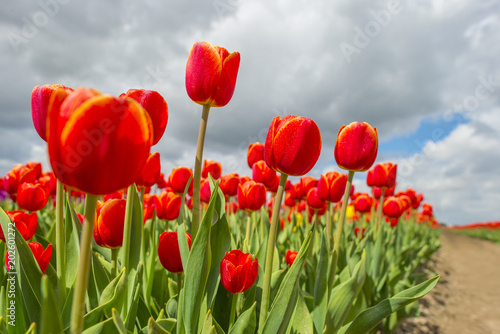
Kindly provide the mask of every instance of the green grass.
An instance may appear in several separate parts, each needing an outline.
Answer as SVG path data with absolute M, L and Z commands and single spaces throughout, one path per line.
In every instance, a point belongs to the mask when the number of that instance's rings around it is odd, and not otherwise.
M 461 230 L 455 229 L 451 229 L 451 232 L 452 231 L 459 234 L 466 235 L 471 237 L 478 238 L 495 242 L 500 244 L 500 229 L 492 230 L 494 229 L 484 228 L 476 228 L 474 229 L 465 229 Z

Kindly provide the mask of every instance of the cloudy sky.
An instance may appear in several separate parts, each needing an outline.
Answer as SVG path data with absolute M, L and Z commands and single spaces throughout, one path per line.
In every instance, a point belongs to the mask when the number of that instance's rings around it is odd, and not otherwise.
M 165 175 L 177 165 L 193 166 L 201 108 L 187 97 L 184 84 L 185 66 L 190 47 L 195 42 L 204 40 L 242 54 L 235 94 L 227 107 L 211 109 L 204 157 L 222 162 L 224 172 L 250 173 L 246 160 L 246 150 L 250 142 L 263 141 L 274 116 L 292 114 L 311 118 L 319 124 L 323 140 L 322 154 L 311 174 L 316 176 L 329 170 L 339 170 L 334 159 L 334 143 L 340 125 L 364 120 L 378 129 L 380 143 L 377 163 L 390 161 L 398 163 L 398 189 L 413 187 L 434 205 L 437 219 L 448 224 L 459 224 L 500 219 L 498 204 L 500 197 L 500 71 L 500 1 L 449 0 L 395 1 L 328 0 L 308 1 L 225 0 L 107 1 L 46 0 L 5 2 L 0 9 L 0 101 L 0 134 L 0 175 L 4 174 L 15 164 L 33 160 L 42 162 L 47 170 L 46 146 L 32 126 L 29 95 L 35 85 L 60 83 L 74 88 L 84 86 L 117 95 L 131 88 L 157 89 L 169 104 L 169 121 L 164 137 L 152 150 L 160 152 Z M 364 172 L 354 177 L 357 190 L 366 190 Z

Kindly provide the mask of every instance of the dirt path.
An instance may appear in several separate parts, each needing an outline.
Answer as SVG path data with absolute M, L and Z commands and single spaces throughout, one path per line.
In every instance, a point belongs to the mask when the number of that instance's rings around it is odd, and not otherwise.
M 500 333 L 500 245 L 490 242 L 459 235 L 443 228 L 441 240 L 442 246 L 435 255 L 433 261 L 428 265 L 432 270 L 441 276 L 439 283 L 430 293 L 421 300 L 421 317 L 406 321 L 398 333 L 408 333 L 421 334 L 425 333 L 456 334 L 477 334 Z

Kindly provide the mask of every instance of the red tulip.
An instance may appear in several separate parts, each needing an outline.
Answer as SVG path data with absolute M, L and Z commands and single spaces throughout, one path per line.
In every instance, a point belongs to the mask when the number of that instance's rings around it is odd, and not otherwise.
M 285 200 L 284 202 L 286 206 L 290 207 L 294 207 L 296 203 L 296 202 L 292 197 L 292 196 L 290 192 L 286 192 L 285 195 Z
M 287 250 L 287 252 L 285 258 L 286 263 L 290 266 L 292 266 L 293 263 L 298 254 L 298 252 L 294 251 Z
M 45 141 L 47 141 L 47 119 L 50 100 L 55 90 L 61 91 L 62 94 L 69 95 L 73 90 L 69 88 L 62 85 L 44 85 L 42 86 L 35 86 L 32 91 L 31 98 L 31 108 L 33 123 L 36 130 L 39 136 Z
M 291 186 L 289 190 L 291 198 L 297 201 L 297 200 L 300 201 L 304 196 L 304 194 L 302 190 L 301 183 L 297 183 L 295 184 L 291 184 Z
M 51 172 L 45 172 L 38 180 L 38 181 L 47 191 L 49 195 L 56 195 L 56 189 L 57 181 L 53 173 Z
M 397 165 L 389 162 L 387 163 L 377 164 L 374 168 L 369 171 L 367 177 L 367 184 L 370 186 L 389 188 L 393 187 L 395 185 L 397 170 Z
M 247 176 L 240 176 L 240 184 L 242 184 L 246 183 L 246 182 L 251 180 L 251 178 Z
M 399 194 L 397 197 L 399 198 L 403 206 L 403 210 L 405 210 L 411 207 L 412 203 L 410 197 L 404 194 Z
M 354 206 L 356 211 L 363 213 L 367 213 L 371 211 L 371 208 L 373 204 L 373 198 L 364 193 L 361 193 L 354 201 Z
M 324 175 L 321 175 L 317 185 L 319 196 L 322 200 L 334 203 L 339 202 L 344 194 L 347 181 L 347 175 L 338 173 L 339 172 L 329 172 Z
M 160 261 L 164 268 L 170 272 L 175 273 L 179 273 L 183 272 L 182 260 L 181 259 L 178 241 L 178 237 L 177 232 L 163 232 L 160 236 L 159 240 L 158 249 L 158 254 Z M 189 250 L 191 247 L 191 235 L 188 233 L 186 233 Z
M 383 205 L 383 212 L 387 217 L 394 218 L 398 218 L 402 215 L 404 211 L 404 207 L 399 198 L 392 196 L 385 198 Z
M 45 272 L 49 265 L 52 252 L 52 246 L 50 243 L 45 250 L 40 243 L 36 242 L 31 242 L 27 244 L 31 250 L 38 265 L 42 273 L 46 273 Z M 6 252 L 6 262 L 7 270 L 11 271 L 9 263 L 13 263 L 10 261 L 9 252 Z
M 31 239 L 34 235 L 36 231 L 37 227 L 37 214 L 34 212 L 30 214 L 20 210 L 13 211 L 5 211 L 5 212 L 15 226 L 17 230 L 26 241 Z M 4 242 L 6 242 L 6 239 L 1 227 L 0 228 L 0 239 Z
M 189 54 L 186 67 L 186 89 L 189 96 L 196 103 L 213 107 L 221 107 L 226 105 L 231 99 L 234 92 L 240 61 L 240 56 L 239 52 L 229 53 L 225 48 L 214 46 L 207 42 L 196 42 L 192 47 Z
M 357 226 L 355 226 L 354 233 L 356 237 L 360 234 L 361 234 L 361 238 L 364 238 L 365 233 L 366 229 L 364 228 L 362 228 L 362 229 Z
M 220 178 L 222 172 L 222 168 L 221 164 L 215 161 L 211 160 L 205 160 L 204 163 L 202 171 L 202 177 L 204 178 L 208 178 L 209 173 L 215 181 Z
M 222 176 L 220 181 L 219 186 L 224 194 L 225 195 L 231 197 L 235 196 L 237 195 L 238 185 L 240 184 L 240 180 L 239 175 L 235 173 L 230 173 L 232 174 L 227 174 Z
M 42 209 L 47 203 L 49 195 L 49 191 L 41 184 L 22 183 L 19 187 L 17 193 L 17 200 L 19 207 L 25 210 L 30 211 L 37 211 Z
M 307 195 L 307 202 L 309 206 L 313 209 L 318 210 L 323 209 L 326 205 L 325 201 L 320 198 L 318 188 L 315 187 L 310 189 Z
M 159 217 L 164 215 L 163 211 L 163 207 L 159 197 L 155 194 L 153 195 L 149 194 L 145 194 L 144 199 L 144 221 L 145 223 L 148 219 L 152 219 L 155 211 L 156 209 L 156 215 Z
M 318 181 L 314 178 L 310 176 L 304 176 L 300 178 L 300 182 L 301 192 L 305 198 L 310 190 L 311 189 L 317 187 Z
M 65 98 L 60 108 L 49 108 L 48 131 L 48 146 L 49 156 L 52 168 L 57 178 L 66 185 L 94 195 L 103 195 L 125 188 L 137 180 L 149 155 L 152 138 L 152 126 L 150 116 L 135 100 L 118 98 L 108 95 L 102 95 L 95 90 L 79 88 Z M 60 98 L 56 96 L 53 100 Z
M 192 175 L 193 174 L 192 169 L 185 167 L 178 167 L 173 169 L 168 179 L 170 187 L 174 190 L 174 192 L 179 194 L 183 194 L 186 187 L 187 183 Z M 188 193 L 192 193 L 193 185 L 192 179 L 189 186 Z
M 159 199 L 161 203 L 162 209 L 157 212 L 158 218 L 165 220 L 173 220 L 177 219 L 179 215 L 182 202 L 182 197 L 179 195 L 172 192 L 167 192 L 163 191 L 160 195 Z
M 111 199 L 122 199 L 123 197 L 124 191 L 116 191 L 109 194 L 104 195 L 104 201 L 106 202 Z
M 37 162 L 27 162 L 24 166 L 28 169 L 33 169 L 35 172 L 35 176 L 37 179 L 41 177 L 42 175 L 42 167 L 41 163 Z
M 352 171 L 366 171 L 372 166 L 376 158 L 378 149 L 378 137 L 377 130 L 373 128 L 367 123 L 353 122 L 347 126 L 343 125 L 340 129 L 337 138 L 335 146 L 335 159 L 339 167 Z
M 268 191 L 275 194 L 278 190 L 280 181 L 280 176 L 276 174 L 275 178 L 275 182 L 273 184 L 270 188 L 267 188 Z M 289 180 L 287 180 L 286 185 L 288 185 L 288 187 L 290 187 L 290 183 Z M 287 189 L 285 185 L 285 190 Z
M 167 180 L 166 182 L 164 173 L 160 172 L 160 173 L 156 181 L 157 187 L 160 189 L 164 189 L 169 186 L 168 185 Z
M 310 119 L 302 117 L 289 115 L 281 119 L 278 115 L 271 123 L 266 140 L 264 152 L 265 162 L 269 167 L 278 172 L 294 176 L 300 176 L 305 174 L 311 170 L 319 158 L 322 143 L 320 131 L 315 122 Z
M 259 161 L 264 160 L 264 144 L 262 143 L 257 142 L 255 143 L 251 143 L 248 148 L 247 157 L 247 162 L 250 168 L 252 168 L 253 164 Z
M 242 252 L 242 251 L 236 249 L 226 253 L 220 264 L 221 281 L 226 290 L 233 294 L 240 293 L 249 289 L 254 283 L 258 275 L 258 263 L 257 258 L 252 259 L 251 254 Z
M 4 190 L 8 192 L 10 196 L 17 194 L 18 189 L 20 184 L 25 183 L 35 183 L 37 178 L 37 171 L 34 169 L 30 169 L 21 165 L 17 165 L 12 168 L 12 170 L 6 173 L 3 178 L 3 182 Z
M 250 212 L 259 210 L 265 204 L 266 200 L 266 190 L 263 184 L 252 181 L 247 182 L 239 185 L 237 194 L 238 198 L 238 202 L 240 209 Z
M 211 195 L 211 191 L 209 179 L 203 179 L 201 180 L 200 191 L 200 201 L 207 204 L 209 203 Z
M 128 97 L 133 99 L 139 103 L 147 112 L 151 118 L 153 129 L 153 140 L 152 145 L 156 145 L 163 135 L 168 121 L 168 106 L 164 98 L 156 91 L 140 89 L 130 89 L 125 93 L 120 95 L 119 97 L 124 98 Z
M 276 180 L 276 172 L 272 169 L 267 166 L 265 162 L 261 160 L 255 163 L 252 168 L 252 180 L 258 183 L 262 183 L 268 190 L 273 187 Z
M 124 224 L 126 203 L 126 199 L 112 199 L 98 206 L 94 226 L 94 238 L 97 244 L 102 247 L 111 248 L 118 248 L 122 246 L 123 238 Z
M 324 202 L 323 201 L 323 205 L 318 207 L 317 209 L 310 206 L 310 204 L 308 207 L 309 217 L 309 221 L 311 224 L 314 214 L 315 214 L 318 216 L 322 216 L 326 213 L 327 207 L 326 203 Z M 319 203 L 318 204 L 319 206 Z
M 380 199 L 380 198 L 382 194 L 382 188 L 373 186 L 375 187 L 372 188 L 373 195 L 376 199 Z M 392 188 L 385 188 L 384 191 L 384 197 L 386 198 L 394 195 L 395 187 L 390 187 Z
M 158 152 L 154 152 L 156 153 L 150 154 L 136 182 L 137 186 L 151 187 L 156 183 L 159 177 L 161 168 L 160 156 Z

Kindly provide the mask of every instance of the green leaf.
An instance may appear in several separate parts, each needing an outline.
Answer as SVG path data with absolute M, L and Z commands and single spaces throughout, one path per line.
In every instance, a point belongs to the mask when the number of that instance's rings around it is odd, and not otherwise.
M 362 287 L 364 283 L 366 275 L 366 254 L 364 251 L 361 258 L 361 261 L 356 265 L 351 279 L 339 285 L 333 289 L 327 312 L 325 333 L 334 333 L 341 327 L 351 308 L 355 299 Z M 324 332 L 322 328 L 318 333 Z
M 129 309 L 133 295 L 135 286 L 134 285 L 135 281 L 138 276 L 138 268 L 140 260 L 141 252 L 143 222 L 141 202 L 137 191 L 133 191 L 133 204 L 131 228 L 130 239 L 129 260 L 129 264 L 123 264 L 123 266 L 128 266 L 128 280 L 127 285 L 128 297 L 129 305 L 125 305 Z
M 292 327 L 296 333 L 305 334 L 314 334 L 314 326 L 310 314 L 303 296 L 303 292 L 299 291 L 298 295 L 297 304 L 294 313 L 293 319 L 293 323 Z
M 75 282 L 78 269 L 78 265 L 80 249 L 80 242 L 79 237 L 82 225 L 72 205 L 70 200 L 66 197 L 65 206 L 65 225 L 64 223 L 66 246 L 66 288 L 71 289 Z M 72 299 L 72 295 L 67 297 Z
M 210 334 L 212 331 L 213 324 L 212 323 L 212 315 L 210 310 L 208 310 L 205 320 L 201 329 L 201 334 Z
M 339 333 L 344 334 L 358 334 L 367 333 L 376 326 L 385 318 L 394 312 L 426 295 L 437 283 L 440 277 L 439 275 L 418 285 L 405 290 L 389 298 L 382 301 L 378 304 L 361 312 L 352 322 L 344 326 L 340 329 Z
M 125 269 L 122 269 L 119 275 L 112 281 L 108 285 L 104 290 L 101 296 L 100 301 L 98 307 L 93 309 L 84 316 L 84 328 L 88 328 L 96 324 L 100 320 L 101 316 L 104 311 L 110 312 L 113 307 L 118 307 L 122 302 L 123 295 L 125 292 L 126 284 Z
M 187 267 L 187 262 L 189 255 L 189 246 L 187 241 L 186 230 L 186 225 L 184 222 L 184 216 L 185 200 L 193 175 L 191 175 L 186 185 L 182 198 L 181 206 L 178 218 L 178 228 L 177 228 L 179 248 L 181 257 L 181 261 L 184 269 Z
M 113 309 L 112 307 L 112 313 L 113 323 L 114 323 L 119 334 L 127 334 L 128 332 L 126 328 L 125 329 L 125 325 L 119 314 L 114 307 Z
M 101 334 L 116 333 L 117 330 L 112 318 L 107 319 L 107 320 L 100 322 L 93 326 L 83 331 L 82 334 Z
M 279 288 L 278 293 L 274 301 L 263 328 L 261 332 L 265 334 L 270 334 L 283 333 L 286 329 L 289 323 L 295 308 L 299 278 L 307 257 L 308 257 L 315 225 L 312 225 L 313 232 L 309 232 L 293 264 L 290 268 Z
M 49 281 L 47 276 L 44 275 L 42 278 L 41 287 L 42 301 L 43 307 L 42 311 L 41 328 L 41 333 L 44 334 L 55 333 L 59 333 L 63 332 L 63 325 L 56 295 Z
M 181 301 L 182 313 L 181 318 L 187 333 L 193 333 L 197 332 L 200 307 L 203 298 L 209 272 L 211 255 L 209 243 L 211 230 L 212 219 L 217 193 L 213 192 L 210 199 L 207 210 L 203 218 L 199 229 L 197 233 L 191 249 L 185 270 L 185 283 L 181 295 Z
M 256 325 L 257 327 L 256 318 L 256 302 L 254 302 L 252 306 L 240 315 L 229 332 L 229 334 L 251 334 L 255 333 Z
M 320 255 L 316 273 L 316 278 L 313 297 L 313 309 L 311 313 L 313 323 L 317 333 L 322 333 L 324 326 L 326 317 L 328 301 L 328 280 L 324 278 L 330 277 L 328 276 L 329 269 L 329 261 L 330 263 L 328 245 L 326 238 L 326 230 L 321 235 L 321 240 Z
M 148 327 L 148 334 L 171 334 L 171 333 L 162 327 L 151 317 L 149 320 Z

